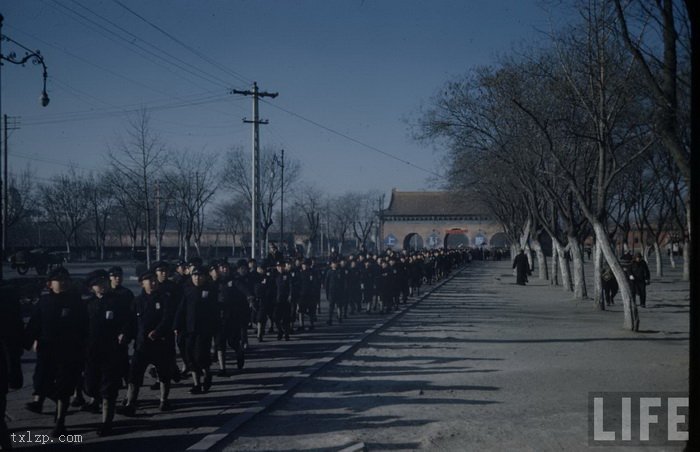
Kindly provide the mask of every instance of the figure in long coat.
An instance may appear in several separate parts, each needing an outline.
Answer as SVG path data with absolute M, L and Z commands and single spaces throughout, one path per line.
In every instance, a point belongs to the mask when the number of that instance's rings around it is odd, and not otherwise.
M 513 262 L 513 269 L 516 269 L 516 283 L 519 285 L 525 285 L 528 281 L 528 277 L 531 273 L 531 271 L 527 257 L 524 250 L 521 249 L 520 253 L 516 256 Z

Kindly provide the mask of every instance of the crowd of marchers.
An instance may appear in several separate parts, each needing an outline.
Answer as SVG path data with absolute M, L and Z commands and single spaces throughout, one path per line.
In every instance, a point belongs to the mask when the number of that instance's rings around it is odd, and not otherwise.
M 3 289 L 1 341 L 4 366 L 0 375 L 0 437 L 3 449 L 11 447 L 8 428 L 4 421 L 7 388 L 22 387 L 21 348 L 37 352 L 33 378 L 33 399 L 25 405 L 30 412 L 43 413 L 47 399 L 56 402 L 54 436 L 66 434 L 66 417 L 69 406 L 102 415 L 98 436 L 111 435 L 115 413 L 130 417 L 136 414 L 139 392 L 148 369 L 155 382 L 150 388 L 160 391 L 160 411 L 176 409 L 169 400 L 171 385 L 191 378 L 190 394 L 207 393 L 212 385 L 211 363 L 218 362 L 218 376 L 227 377 L 227 349 L 231 348 L 238 370 L 244 367 L 249 330 L 262 342 L 269 333 L 278 340 L 289 340 L 292 334 L 314 329 L 320 315 L 325 314 L 325 324 L 341 323 L 350 315 L 362 313 L 385 314 L 397 309 L 411 297 L 419 295 L 421 286 L 437 282 L 471 259 L 470 250 L 426 250 L 412 253 L 388 251 L 380 255 L 364 254 L 342 256 L 335 252 L 320 267 L 314 259 L 305 259 L 301 256 L 286 258 L 274 248 L 264 261 L 240 259 L 233 266 L 225 259 L 204 265 L 200 258 L 172 263 L 159 261 L 137 276 L 141 289 L 136 295 L 123 285 L 123 269 L 117 266 L 91 271 L 80 284 L 62 267 L 54 268 L 46 277 L 46 288 L 35 305 L 28 323 L 23 324 L 16 295 L 8 288 Z M 321 313 L 321 296 L 324 291 L 328 306 L 327 313 Z M 118 404 L 118 394 L 125 387 L 127 396 Z

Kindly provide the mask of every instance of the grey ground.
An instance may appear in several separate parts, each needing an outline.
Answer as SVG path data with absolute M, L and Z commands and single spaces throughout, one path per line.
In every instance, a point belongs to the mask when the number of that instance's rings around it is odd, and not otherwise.
M 587 393 L 597 391 L 687 391 L 688 345 L 688 284 L 680 282 L 677 273 L 650 285 L 648 308 L 641 311 L 641 333 L 623 331 L 621 305 L 603 313 L 592 309 L 591 301 L 573 301 L 569 294 L 534 278 L 528 287 L 516 286 L 506 262 L 473 265 L 352 354 L 302 386 L 294 396 L 241 429 L 225 450 L 340 450 L 362 442 L 368 450 L 531 450 L 588 450 Z M 681 450 L 677 447 L 644 450 Z

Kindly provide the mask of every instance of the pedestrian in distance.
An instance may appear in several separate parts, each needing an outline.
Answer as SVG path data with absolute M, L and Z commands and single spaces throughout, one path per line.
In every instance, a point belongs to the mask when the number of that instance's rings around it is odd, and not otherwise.
M 633 300 L 636 304 L 637 296 L 639 297 L 639 305 L 642 307 L 646 307 L 646 286 L 650 284 L 650 272 L 648 266 L 641 253 L 637 252 L 629 268 L 629 277 Z
M 516 270 L 516 284 L 525 286 L 528 281 L 528 276 L 531 275 L 531 270 L 528 259 L 525 253 L 525 249 L 521 249 L 519 254 L 515 258 L 513 262 L 512 268 Z

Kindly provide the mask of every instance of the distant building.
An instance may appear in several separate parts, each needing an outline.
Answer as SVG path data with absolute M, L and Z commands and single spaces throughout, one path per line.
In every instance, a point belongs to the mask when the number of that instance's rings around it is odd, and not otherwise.
M 393 188 L 388 208 L 381 212 L 381 233 L 383 249 L 390 248 L 397 250 L 406 249 L 476 247 L 508 247 L 509 243 L 501 226 L 485 206 L 472 198 L 448 191 L 400 191 Z

